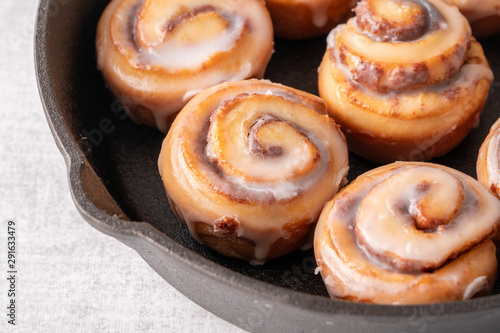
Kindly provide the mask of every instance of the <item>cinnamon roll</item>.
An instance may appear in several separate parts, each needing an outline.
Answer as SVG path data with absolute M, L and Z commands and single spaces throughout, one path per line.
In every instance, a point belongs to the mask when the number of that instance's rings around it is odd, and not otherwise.
M 479 43 L 472 37 L 469 24 L 457 8 L 441 0 L 362 0 L 355 9 L 356 17 L 332 30 L 328 37 L 328 48 L 323 58 L 319 71 L 319 94 L 327 103 L 330 114 L 342 128 L 351 151 L 372 161 L 385 163 L 397 160 L 409 160 L 422 161 L 446 154 L 465 138 L 479 118 L 486 100 L 493 75 Z
M 259 80 L 222 83 L 198 94 L 180 112 L 163 142 L 158 164 L 160 173 L 173 210 L 186 225 L 197 240 L 225 255 L 258 263 L 286 254 L 302 246 L 315 225 L 324 204 L 343 184 L 348 168 L 348 152 L 344 137 L 333 120 L 327 115 L 325 103 L 316 96 L 281 85 Z
M 498 236 L 500 225 L 500 201 L 474 179 L 456 170 L 435 164 L 420 162 L 396 162 L 373 170 L 362 175 L 346 187 L 326 204 L 315 231 L 314 248 L 319 271 L 332 298 L 383 304 L 413 304 L 443 302 L 461 300 L 490 293 L 495 282 L 497 269 L 496 249 L 492 239 Z
M 351 10 L 356 1 L 350 0 L 265 0 L 273 22 L 275 36 L 288 39 L 301 39 L 325 35 L 335 26 L 346 19 L 351 15 Z
M 500 33 L 500 2 L 497 0 L 483 0 L 479 1 L 475 0 L 447 0 L 452 4 L 456 5 L 465 17 L 469 20 L 474 36 L 479 37 L 485 37 Z
M 500 157 L 499 153 L 500 147 L 500 118 L 492 126 L 489 133 L 482 144 L 479 151 L 476 168 L 478 180 L 500 199 Z
M 233 0 L 229 1 L 215 0 L 113 0 L 104 11 L 98 24 L 96 42 L 98 67 L 111 91 L 117 96 L 132 119 L 139 123 L 153 127 L 166 132 L 177 112 L 199 91 L 222 82 L 240 80 L 253 77 L 262 78 L 273 51 L 273 29 L 269 14 L 262 0 Z

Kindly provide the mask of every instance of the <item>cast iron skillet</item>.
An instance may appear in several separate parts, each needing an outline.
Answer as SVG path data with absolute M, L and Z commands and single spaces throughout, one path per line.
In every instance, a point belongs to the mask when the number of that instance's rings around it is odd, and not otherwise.
M 128 119 L 120 105 L 108 92 L 96 67 L 94 40 L 97 21 L 108 0 L 42 0 L 39 7 L 35 41 L 36 70 L 41 97 L 53 135 L 67 163 L 71 192 L 78 210 L 92 226 L 132 247 L 169 283 L 196 303 L 231 323 L 252 332 L 439 332 L 446 330 L 457 332 L 497 332 L 500 321 L 500 290 L 498 283 L 493 296 L 458 302 L 415 306 L 386 306 L 354 303 L 329 299 L 320 277 L 314 274 L 315 263 L 312 250 L 296 252 L 261 266 L 253 266 L 245 262 L 220 256 L 194 241 L 186 229 L 170 210 L 156 166 L 157 157 L 164 135 L 152 129 L 136 125 Z M 276 40 L 275 52 L 266 74 L 267 79 L 317 94 L 316 82 L 317 68 L 326 47 L 324 37 L 300 42 Z M 479 127 L 473 131 L 462 144 L 445 157 L 432 161 L 453 167 L 474 176 L 477 151 L 489 128 L 499 115 L 500 84 L 494 83 Z M 480 41 L 495 72 L 500 76 L 500 44 L 498 37 Z M 356 156 L 350 156 L 349 180 L 376 166 Z

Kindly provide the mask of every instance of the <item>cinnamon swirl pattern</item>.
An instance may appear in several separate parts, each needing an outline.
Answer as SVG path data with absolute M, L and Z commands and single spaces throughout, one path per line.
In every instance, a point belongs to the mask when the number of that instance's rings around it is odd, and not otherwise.
M 225 255 L 260 263 L 292 251 L 303 245 L 316 222 L 323 206 L 343 185 L 348 168 L 348 153 L 344 137 L 333 120 L 326 113 L 326 105 L 319 97 L 268 81 L 248 80 L 222 84 L 205 90 L 192 99 L 178 115 L 164 141 L 159 159 L 159 170 L 173 210 L 186 225 L 197 240 Z
M 479 182 L 488 188 L 493 193 L 500 198 L 500 153 L 499 155 L 500 147 L 500 118 L 492 126 L 488 135 L 485 139 L 479 151 L 476 169 Z
M 199 91 L 222 82 L 240 80 L 253 77 L 262 78 L 273 49 L 273 29 L 269 14 L 262 0 L 176 0 L 172 1 L 160 0 L 113 0 L 104 11 L 98 24 L 96 42 L 98 67 L 110 89 L 122 103 L 132 119 L 138 122 L 166 132 L 177 112 Z
M 351 11 L 356 1 L 348 0 L 266 0 L 266 5 L 271 15 L 274 28 L 275 36 L 288 39 L 301 39 L 325 35 L 335 26 L 345 20 L 351 15 Z
M 431 303 L 461 300 L 490 293 L 496 279 L 497 263 L 494 244 L 491 239 L 497 237 L 500 227 L 500 201 L 475 180 L 459 171 L 435 164 L 420 162 L 397 162 L 367 172 L 346 187 L 325 206 L 315 232 L 314 247 L 317 263 L 331 297 L 355 301 L 385 304 L 408 304 Z
M 500 2 L 497 0 L 483 0 L 479 1 L 475 0 L 447 0 L 452 4 L 456 5 L 465 17 L 469 20 L 474 36 L 479 37 L 485 37 L 500 33 Z
M 355 9 L 356 17 L 332 30 L 328 38 L 328 47 L 319 70 L 319 94 L 327 103 L 330 113 L 341 126 L 352 151 L 372 161 L 385 163 L 397 160 L 412 160 L 421 161 L 445 154 L 461 142 L 477 122 L 485 103 L 493 75 L 479 43 L 472 37 L 469 24 L 456 7 L 439 0 L 362 0 Z

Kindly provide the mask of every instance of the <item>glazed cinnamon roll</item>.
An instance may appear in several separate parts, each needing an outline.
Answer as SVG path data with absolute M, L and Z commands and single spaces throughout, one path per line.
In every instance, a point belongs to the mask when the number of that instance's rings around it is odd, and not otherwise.
M 483 142 L 479 151 L 476 169 L 479 182 L 488 188 L 493 193 L 500 198 L 500 157 L 499 153 L 500 149 L 500 118 L 492 126 L 488 135 Z
M 344 137 L 333 120 L 327 115 L 325 103 L 316 96 L 268 81 L 248 80 L 222 84 L 205 90 L 192 99 L 178 115 L 164 141 L 159 159 L 159 170 L 173 210 L 186 225 L 197 240 L 225 255 L 259 263 L 288 253 L 302 246 L 315 225 L 324 204 L 343 184 L 348 168 L 348 153 Z
M 360 302 L 387 304 L 411 304 L 443 302 L 461 300 L 490 293 L 496 280 L 497 264 L 495 245 L 491 239 L 497 237 L 500 227 L 500 201 L 474 179 L 456 170 L 435 164 L 420 162 L 397 162 L 373 170 L 364 174 L 347 186 L 325 206 L 315 231 L 314 248 L 318 266 L 331 297 Z
M 267 8 L 268 8 L 272 18 L 274 28 L 275 36 L 288 39 L 301 39 L 325 35 L 334 27 L 346 19 L 351 15 L 351 11 L 356 1 L 350 0 L 265 0 Z
M 475 0 L 449 0 L 447 1 L 457 6 L 464 16 L 469 20 L 474 36 L 479 37 L 485 37 L 500 33 L 500 2 L 497 0 L 483 0 L 479 1 Z
M 479 43 L 472 37 L 469 24 L 456 7 L 439 0 L 362 0 L 356 8 L 356 17 L 332 30 L 328 38 L 328 47 L 319 70 L 319 94 L 327 103 L 330 113 L 342 128 L 352 151 L 372 161 L 385 163 L 397 160 L 412 160 L 421 161 L 445 154 L 462 141 L 477 122 L 486 100 L 493 75 Z
M 199 91 L 222 82 L 240 80 L 253 77 L 262 78 L 273 49 L 273 29 L 269 14 L 262 0 L 233 0 L 229 1 L 215 0 L 113 0 L 104 11 L 98 25 L 96 43 L 98 65 L 108 86 L 122 103 L 132 119 L 138 122 L 166 132 L 177 112 Z

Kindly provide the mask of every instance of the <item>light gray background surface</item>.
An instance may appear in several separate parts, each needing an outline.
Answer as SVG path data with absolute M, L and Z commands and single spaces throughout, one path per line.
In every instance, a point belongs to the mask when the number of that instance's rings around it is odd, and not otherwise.
M 78 213 L 72 201 L 68 186 L 65 163 L 53 140 L 42 109 L 35 80 L 33 53 L 33 37 L 37 4 L 36 0 L 5 0 L 0 2 L 0 249 L 0 332 L 239 332 L 243 331 L 202 309 L 174 289 L 146 264 L 134 250 L 92 228 Z M 16 224 L 16 327 L 7 323 L 8 288 L 7 271 L 7 222 L 11 218 Z

